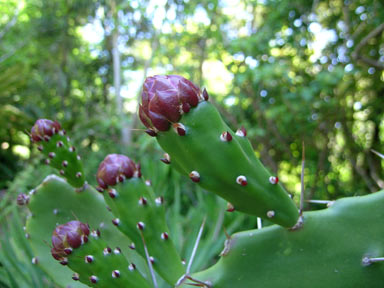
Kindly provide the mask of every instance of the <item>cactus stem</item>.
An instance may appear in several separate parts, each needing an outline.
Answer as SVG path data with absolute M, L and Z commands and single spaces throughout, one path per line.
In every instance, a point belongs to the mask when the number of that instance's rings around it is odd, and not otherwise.
M 236 132 L 236 135 L 240 137 L 246 137 L 247 133 L 246 129 L 242 126 L 243 127 L 239 128 Z
M 200 174 L 196 171 L 191 171 L 189 174 L 190 179 L 194 182 L 200 182 Z
M 279 182 L 279 178 L 276 176 L 270 176 L 269 178 L 269 182 L 274 185 L 278 183 Z
M 49 152 L 48 157 L 52 159 L 57 155 L 53 152 Z
M 108 193 L 111 198 L 113 199 L 117 197 L 118 195 L 117 191 L 114 189 L 109 189 Z
M 144 230 L 145 226 L 145 223 L 144 223 L 140 221 L 140 222 L 137 223 L 137 228 L 140 230 Z
M 68 161 L 64 160 L 62 163 L 63 168 L 64 167 L 67 167 L 68 165 Z
M 112 249 L 109 247 L 107 247 L 103 249 L 103 252 L 104 256 L 108 255 L 112 253 Z
M 368 266 L 374 263 L 380 262 L 384 262 L 384 257 L 371 258 L 366 256 L 362 258 L 362 265 L 364 266 Z
M 112 220 L 112 222 L 115 226 L 119 226 L 120 223 L 120 219 L 118 218 L 116 218 Z
M 267 217 L 269 218 L 273 218 L 275 215 L 275 211 L 271 210 L 267 212 Z
M 118 247 L 116 247 L 113 252 L 114 252 L 115 255 L 121 254 L 121 249 Z
M 72 277 L 73 280 L 75 281 L 79 281 L 80 279 L 80 277 L 78 273 L 74 273 Z
M 33 257 L 31 261 L 33 263 L 31 264 L 37 265 L 38 263 L 38 258 L 37 257 Z
M 132 242 L 129 246 L 129 247 L 131 250 L 135 250 L 135 248 L 136 248 L 134 243 Z
M 304 203 L 304 179 L 305 161 L 305 147 L 304 142 L 303 140 L 302 147 L 302 157 L 301 182 L 301 187 L 300 200 L 300 204 L 299 213 L 300 217 L 301 217 L 303 213 Z M 300 222 L 300 219 L 299 220 Z
M 170 155 L 168 153 L 164 153 L 164 157 L 160 159 L 163 163 L 168 164 L 172 163 L 171 162 Z
M 246 186 L 248 184 L 247 179 L 244 175 L 241 175 L 236 178 L 236 183 L 242 186 Z
M 220 136 L 220 140 L 224 142 L 228 142 L 232 141 L 232 135 L 228 132 L 227 131 L 223 132 Z
M 174 123 L 173 126 L 175 132 L 180 136 L 185 136 L 186 134 L 186 129 L 184 125 L 180 123 Z
M 159 206 L 163 204 L 164 203 L 164 199 L 161 195 L 159 198 L 158 196 L 155 200 L 156 205 Z
M 91 255 L 87 255 L 86 257 L 85 255 L 85 263 L 92 263 L 94 259 L 95 258 Z
M 167 232 L 163 232 L 161 235 L 161 239 L 166 240 L 168 240 L 169 236 Z
M 226 211 L 230 212 L 234 212 L 235 210 L 235 208 L 233 204 L 229 202 L 227 203 L 227 207 Z
M 128 268 L 130 271 L 134 271 L 136 269 L 136 265 L 133 263 L 131 263 L 128 267 Z
M 139 205 L 142 205 L 143 206 L 147 204 L 147 199 L 144 197 L 140 197 L 139 202 L 138 200 Z
M 154 130 L 150 129 L 148 129 L 144 131 L 148 134 L 148 135 L 152 137 L 156 137 L 157 135 L 157 134 Z
M 142 231 L 140 231 L 140 235 L 143 243 L 144 250 L 146 257 L 147 262 L 151 276 L 153 282 L 154 288 L 158 288 L 158 286 L 155 273 L 153 269 L 151 258 L 149 255 L 149 254 L 145 240 Z M 139 229 L 142 230 L 144 229 L 144 226 L 143 227 L 143 229 L 140 229 L 139 224 L 142 223 L 142 225 L 144 225 L 144 223 L 143 222 L 140 222 L 137 224 Z
M 119 278 L 120 276 L 120 271 L 118 270 L 113 270 L 112 273 L 112 278 Z
M 92 277 L 91 275 L 89 279 L 91 283 L 96 284 L 98 281 L 98 277 L 94 275 L 92 275 Z

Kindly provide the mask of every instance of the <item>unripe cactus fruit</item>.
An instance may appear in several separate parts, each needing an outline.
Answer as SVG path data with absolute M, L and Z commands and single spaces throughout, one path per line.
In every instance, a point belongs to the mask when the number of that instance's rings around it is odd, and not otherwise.
M 117 248 L 113 251 L 101 237 L 99 232 L 94 231 L 90 234 L 88 225 L 79 221 L 71 221 L 67 223 L 56 227 L 52 235 L 52 247 L 51 252 L 53 257 L 63 265 L 66 265 L 75 272 L 72 279 L 83 283 L 90 286 L 110 288 L 108 287 L 115 287 L 150 288 L 149 284 L 137 270 L 128 267 L 135 267 L 134 263 L 129 264 L 125 257 L 121 254 L 120 248 Z
M 246 137 L 246 131 L 243 126 L 235 133 L 226 125 L 216 108 L 207 101 L 208 93 L 204 90 L 203 92 L 194 84 L 178 75 L 148 77 L 144 82 L 141 103 L 139 114 L 144 125 L 152 131 L 158 142 L 172 160 L 169 164 L 205 189 L 213 192 L 224 198 L 232 204 L 233 209 L 268 219 L 273 222 L 286 227 L 291 227 L 295 225 L 299 216 L 298 210 L 295 204 L 277 181 L 270 182 L 271 175 L 256 157 L 252 147 Z M 187 103 L 191 109 L 182 109 Z
M 143 243 L 145 242 L 149 253 L 153 260 L 153 267 L 166 281 L 172 285 L 184 274 L 184 267 L 169 234 L 169 230 L 166 223 L 163 201 L 161 197 L 156 198 L 151 186 L 147 185 L 148 182 L 141 178 L 140 166 L 124 155 L 114 154 L 107 156 L 104 161 L 100 164 L 97 174 L 97 181 L 100 186 L 98 190 L 102 192 L 106 203 L 115 217 L 112 222 L 118 229 L 129 237 L 133 242 L 130 246 L 131 249 L 135 249 L 141 256 L 146 257 Z
M 71 145 L 69 139 L 59 123 L 58 122 L 46 119 L 38 119 L 35 123 L 31 130 L 30 136 L 31 141 L 39 145 L 38 150 L 42 152 L 46 156 L 45 163 L 57 169 L 62 176 L 66 178 L 69 183 L 76 188 L 80 189 L 84 187 L 85 181 L 82 164 L 74 146 Z

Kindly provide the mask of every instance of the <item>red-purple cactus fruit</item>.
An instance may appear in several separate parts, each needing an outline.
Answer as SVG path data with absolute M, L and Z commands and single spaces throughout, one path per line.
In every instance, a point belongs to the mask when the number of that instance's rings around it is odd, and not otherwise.
M 56 121 L 54 121 L 46 119 L 40 119 L 35 122 L 35 123 L 31 130 L 31 139 L 33 142 L 37 142 L 50 139 L 46 137 L 50 137 L 53 135 L 57 133 L 61 130 L 61 125 Z
M 202 93 L 200 89 L 190 81 L 178 75 L 157 75 L 146 78 L 146 79 L 143 85 L 142 98 L 142 102 L 139 108 L 139 116 L 144 125 L 153 131 L 167 131 L 172 123 L 179 121 L 183 113 L 188 113 L 191 107 L 196 107 L 200 101 L 204 101 L 207 97 L 207 92 Z
M 71 221 L 67 223 L 56 227 L 52 235 L 52 246 L 51 252 L 53 257 L 57 260 L 61 260 L 65 259 L 67 255 L 71 254 L 73 248 L 77 248 L 84 243 L 88 241 L 88 236 L 90 232 L 88 225 L 83 223 L 79 221 Z
M 120 182 L 133 177 L 141 177 L 140 165 L 134 163 L 131 159 L 124 155 L 116 154 L 109 154 L 103 161 L 99 166 L 97 173 L 97 181 L 101 189 L 107 189 L 109 186 L 113 186 Z

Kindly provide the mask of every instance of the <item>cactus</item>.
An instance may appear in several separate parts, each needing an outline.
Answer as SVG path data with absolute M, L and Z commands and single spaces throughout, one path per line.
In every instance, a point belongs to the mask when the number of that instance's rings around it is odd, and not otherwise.
M 72 280 L 79 281 L 89 286 L 102 287 L 118 287 L 147 288 L 151 287 L 136 268 L 135 263 L 128 263 L 127 259 L 123 256 L 120 248 L 111 249 L 103 239 L 99 230 L 94 230 L 90 233 L 88 225 L 79 221 L 71 221 L 67 223 L 56 227 L 52 236 L 52 247 L 51 252 L 53 257 L 63 265 L 68 265 L 72 270 L 77 272 L 72 276 Z
M 127 157 L 123 155 L 111 154 L 106 157 L 104 161 L 100 164 L 97 174 L 97 180 L 100 185 L 98 189 L 103 192 L 104 198 L 108 206 L 116 218 L 112 220 L 114 224 L 133 241 L 130 245 L 131 249 L 136 249 L 138 253 L 145 257 L 144 245 L 143 240 L 147 244 L 153 267 L 168 283 L 173 284 L 184 274 L 185 270 L 181 262 L 180 257 L 175 248 L 170 237 L 169 230 L 166 223 L 163 197 L 156 198 L 151 186 L 148 181 L 143 180 L 141 176 L 140 167 Z
M 384 190 L 367 196 L 339 199 L 328 209 L 304 213 L 304 224 L 299 230 L 288 230 L 276 225 L 271 226 L 257 230 L 247 231 L 235 234 L 227 240 L 219 262 L 207 270 L 197 273 L 192 277 L 207 283 L 209 287 L 221 288 L 232 287 L 261 287 L 265 288 L 286 287 L 302 288 L 307 287 L 319 288 L 328 287 L 383 287 L 384 263 L 375 263 L 379 261 L 384 261 L 384 242 L 384 231 L 380 223 L 384 217 Z
M 46 119 L 38 119 L 31 130 L 30 137 L 31 141 L 39 144 L 38 149 L 40 151 L 46 156 L 45 163 L 57 169 L 62 176 L 66 178 L 71 185 L 79 189 L 84 188 L 85 180 L 82 163 L 79 155 L 77 155 L 75 147 L 71 145 L 69 137 L 66 136 L 65 130 L 61 129 L 61 126 L 58 122 Z
M 165 156 L 162 161 L 175 167 L 182 174 L 187 175 L 205 189 L 213 192 L 229 201 L 228 211 L 236 210 L 262 217 L 285 227 L 291 227 L 296 224 L 299 214 L 295 204 L 278 182 L 278 178 L 270 174 L 256 157 L 250 144 L 246 137 L 246 130 L 242 127 L 235 133 L 227 126 L 214 106 L 208 102 L 208 94 L 205 89 L 202 93 L 199 88 L 189 81 L 178 75 L 148 77 L 144 82 L 142 96 L 142 103 L 139 108 L 139 116 L 144 125 L 148 128 L 147 133 L 155 137 L 160 145 L 166 152 Z

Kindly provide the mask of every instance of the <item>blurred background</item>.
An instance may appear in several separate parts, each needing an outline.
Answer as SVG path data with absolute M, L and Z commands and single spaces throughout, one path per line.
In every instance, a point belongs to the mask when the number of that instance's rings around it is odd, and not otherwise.
M 256 153 L 270 170 L 277 175 L 288 191 L 297 196 L 300 191 L 301 151 L 303 141 L 306 149 L 305 189 L 306 199 L 330 199 L 371 193 L 384 188 L 382 160 L 372 153 L 371 149 L 384 153 L 384 125 L 383 121 L 384 99 L 384 2 L 376 0 L 297 0 L 221 0 L 211 1 L 173 0 L 102 1 L 92 0 L 0 0 L 0 239 L 3 243 L 2 250 L 13 251 L 20 265 L 30 266 L 16 248 L 22 241 L 3 236 L 22 223 L 23 211 L 14 207 L 15 197 L 36 186 L 52 170 L 44 165 L 36 148 L 32 146 L 26 133 L 38 118 L 57 119 L 70 134 L 85 162 L 88 183 L 94 183 L 98 165 L 107 153 L 124 153 L 142 164 L 144 174 L 151 178 L 159 191 L 169 199 L 169 218 L 173 225 L 180 250 L 188 255 L 199 227 L 205 212 L 212 216 L 207 223 L 209 233 L 204 236 L 205 248 L 213 260 L 222 247 L 223 225 L 231 232 L 255 227 L 256 219 L 235 213 L 224 217 L 224 202 L 192 185 L 189 181 L 158 161 L 163 155 L 154 139 L 146 135 L 136 113 L 142 83 L 146 76 L 158 74 L 179 74 L 208 90 L 211 99 L 233 129 L 245 125 Z M 0 276 L 14 273 L 8 261 L 11 256 L 0 258 Z M 206 267 L 207 263 L 197 261 L 196 268 Z M 220 239 L 216 245 L 212 247 L 212 239 Z M 306 209 L 321 208 L 313 204 Z

